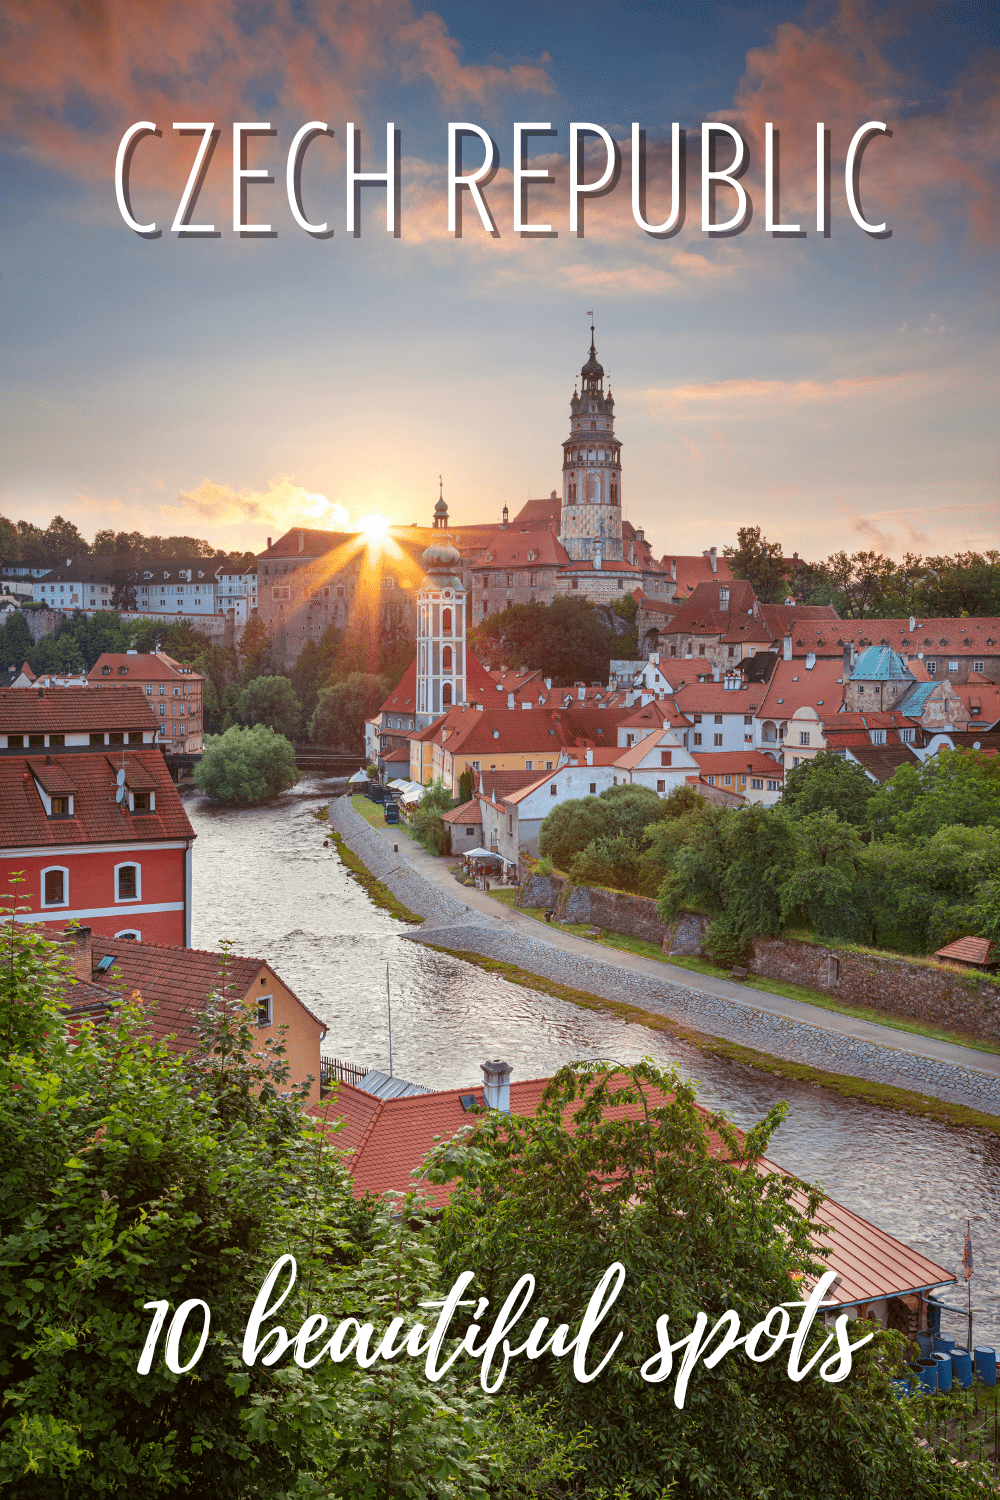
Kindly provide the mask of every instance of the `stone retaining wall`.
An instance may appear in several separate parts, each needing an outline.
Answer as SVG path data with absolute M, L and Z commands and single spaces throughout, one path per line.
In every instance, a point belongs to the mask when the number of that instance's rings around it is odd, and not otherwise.
M 904 1016 L 945 1024 L 984 1038 L 1000 1038 L 1000 986 L 971 970 L 948 966 L 926 959 L 854 951 L 786 938 L 755 939 L 748 967 L 753 974 L 817 989 L 845 1002 Z M 663 949 L 673 955 L 701 956 L 708 918 L 684 912 L 670 927 Z
M 540 876 L 522 862 L 516 904 L 521 907 L 553 907 L 558 920 L 579 924 L 586 923 L 619 934 L 661 944 L 668 934 L 668 926 L 660 919 L 656 900 L 593 886 L 575 885 L 562 875 Z

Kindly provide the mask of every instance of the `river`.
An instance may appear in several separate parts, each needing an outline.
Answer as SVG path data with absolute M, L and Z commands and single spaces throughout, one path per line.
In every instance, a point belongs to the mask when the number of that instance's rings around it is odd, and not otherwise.
M 564 1062 L 609 1057 L 628 1064 L 647 1054 L 696 1080 L 701 1103 L 727 1112 L 740 1127 L 750 1127 L 777 1099 L 789 1100 L 789 1115 L 771 1142 L 768 1156 L 804 1179 L 820 1183 L 829 1195 L 959 1274 L 960 1284 L 948 1300 L 965 1301 L 961 1263 L 966 1221 L 970 1219 L 977 1267 L 973 1282 L 974 1342 L 1000 1344 L 1000 1139 L 840 1098 L 829 1091 L 706 1055 L 655 1032 L 512 985 L 471 966 L 403 939 L 404 925 L 377 908 L 347 875 L 312 814 L 328 802 L 328 782 L 305 777 L 294 791 L 260 808 L 236 811 L 211 807 L 192 787 L 184 789 L 185 805 L 195 831 L 193 945 L 214 951 L 228 937 L 238 953 L 265 959 L 330 1028 L 323 1049 L 341 1058 L 387 1070 L 386 964 L 391 982 L 394 1074 L 433 1088 L 481 1084 L 480 1062 L 503 1055 L 519 1079 L 548 1076 Z M 966 1318 L 945 1314 L 944 1331 L 964 1343 Z

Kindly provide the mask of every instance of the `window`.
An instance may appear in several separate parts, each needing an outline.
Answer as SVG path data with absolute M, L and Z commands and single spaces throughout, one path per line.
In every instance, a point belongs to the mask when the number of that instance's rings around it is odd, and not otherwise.
M 914 743 L 915 734 L 914 729 L 910 728 L 903 728 L 900 733 L 901 741 L 904 743 Z
M 696 732 L 693 736 L 693 743 L 695 747 L 700 747 L 702 744 L 702 735 Z
M 161 683 L 158 688 L 158 694 L 162 697 L 165 693 L 165 686 Z
M 125 743 L 125 737 L 124 733 L 110 733 L 108 736 L 108 743 L 111 745 L 121 745 Z
M 33 734 L 28 736 L 28 742 L 29 747 L 44 747 L 44 734 Z
M 290 586 L 272 586 L 272 600 L 289 600 L 291 593 Z
M 68 870 L 63 867 L 51 867 L 42 871 L 42 906 L 47 907 L 68 905 Z
M 800 733 L 799 740 L 801 746 L 810 746 L 810 732 L 805 731 Z
M 68 795 L 66 796 L 53 796 L 51 799 L 51 812 L 50 816 L 56 817 L 63 816 L 69 816 L 70 812 L 70 799 Z
M 574 578 L 571 583 L 572 590 L 577 590 L 579 587 L 579 580 Z
M 545 766 L 545 770 L 553 770 L 553 763 L 551 760 L 547 760 Z M 553 794 L 555 790 L 553 786 Z
M 886 743 L 886 730 L 875 730 L 872 734 L 872 744 L 881 745 Z
M 666 785 L 665 780 L 657 780 L 656 787 L 657 792 L 660 793 L 664 792 Z
M 672 765 L 672 751 L 668 750 L 661 750 L 661 767 L 667 767 Z
M 553 782 L 550 786 L 550 796 L 557 796 L 557 784 Z
M 973 670 L 977 673 L 981 674 L 984 673 L 985 667 L 985 662 L 981 660 L 977 660 L 973 662 Z
M 444 683 L 442 690 L 442 706 L 447 707 L 452 706 L 452 685 L 449 683 Z
M 597 790 L 597 783 L 589 783 L 589 789 L 590 795 L 595 795 Z
M 958 671 L 959 664 L 957 660 L 949 660 L 948 667 L 949 672 L 954 673 Z
M 706 648 L 704 643 L 699 645 L 699 656 L 705 657 L 706 652 Z
M 475 836 L 475 828 L 467 826 L 465 829 L 466 836 L 473 837 Z
M 442 672 L 452 672 L 453 653 L 451 646 L 444 646 L 442 654 Z
M 729 774 L 724 776 L 724 784 L 731 787 L 733 778 L 731 774 Z
M 780 783 L 776 780 L 768 780 L 767 785 L 767 791 L 778 791 L 780 788 Z
M 713 737 L 713 743 L 715 748 L 721 748 L 723 742 L 723 738 L 722 734 L 715 733 Z
M 158 711 L 160 716 L 163 716 L 165 713 L 165 705 L 160 703 Z
M 147 792 L 134 792 L 131 797 L 131 810 L 134 812 L 146 812 L 150 810 L 150 794 Z
M 858 687 L 858 693 L 862 695 L 865 691 L 865 687 L 862 683 Z
M 89 741 L 90 745 L 104 745 L 104 734 L 97 732 L 91 732 L 89 736 Z
M 695 713 L 693 716 L 693 722 L 696 724 L 700 724 L 702 721 L 702 715 L 699 713 Z
M 126 929 L 115 934 L 116 939 L 120 939 L 137 941 L 141 941 L 141 931 L 133 929 Z
M 452 611 L 449 607 L 442 610 L 442 633 L 446 635 L 452 634 Z
M 531 770 L 535 767 L 532 759 L 525 759 L 525 770 Z
M 751 715 L 744 715 L 743 721 L 745 726 L 752 726 L 753 720 Z
M 138 865 L 132 864 L 124 864 L 115 867 L 116 889 L 116 901 L 130 901 L 139 899 L 140 891 L 140 870 Z
M 800 757 L 793 757 L 793 767 L 798 767 L 800 764 Z
M 722 724 L 723 720 L 723 716 L 720 714 L 714 714 L 714 724 Z
M 258 996 L 257 1003 L 257 1026 L 266 1027 L 273 1024 L 273 996 Z
M 511 836 L 513 832 L 513 815 L 508 813 L 508 832 Z
M 731 646 L 728 649 L 728 656 L 731 660 L 735 655 L 735 647 Z
M 147 684 L 145 688 L 145 692 L 147 696 L 152 696 L 152 685 Z
M 757 790 L 762 790 L 764 785 L 762 778 L 751 778 L 751 788 Z
M 934 676 L 936 673 L 936 661 L 932 660 L 925 661 L 927 671 L 930 676 Z

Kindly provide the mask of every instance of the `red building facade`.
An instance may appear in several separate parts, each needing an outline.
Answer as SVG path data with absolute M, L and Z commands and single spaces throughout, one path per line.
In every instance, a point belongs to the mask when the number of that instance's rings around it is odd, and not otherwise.
M 141 690 L 122 687 L 100 691 L 70 688 L 0 690 L 0 895 L 17 907 L 17 920 L 61 927 L 75 919 L 107 937 L 123 937 L 172 946 L 190 946 L 192 829 L 160 750 L 156 746 L 157 722 Z

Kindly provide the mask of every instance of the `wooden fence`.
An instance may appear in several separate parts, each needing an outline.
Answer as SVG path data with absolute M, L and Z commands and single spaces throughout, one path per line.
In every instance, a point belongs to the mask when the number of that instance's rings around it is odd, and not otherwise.
M 356 1065 L 328 1055 L 321 1055 L 321 1086 L 327 1087 L 336 1082 L 345 1082 L 357 1086 L 370 1069 L 367 1065 Z

